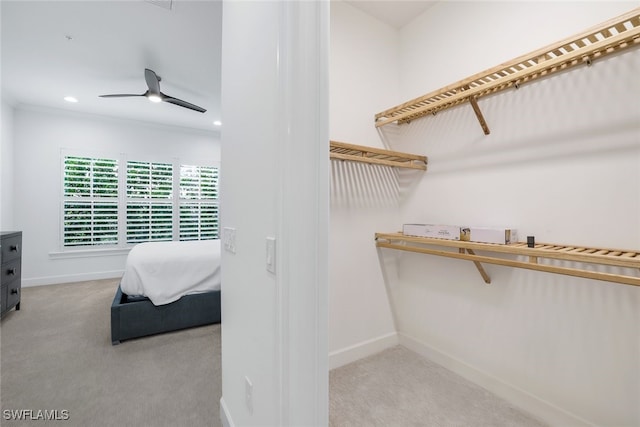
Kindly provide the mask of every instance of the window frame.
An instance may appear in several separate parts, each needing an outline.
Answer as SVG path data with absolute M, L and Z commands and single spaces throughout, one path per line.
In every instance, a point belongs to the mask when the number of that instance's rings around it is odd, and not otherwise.
M 142 155 L 126 153 L 115 154 L 102 151 L 71 149 L 62 149 L 60 159 L 60 204 L 58 212 L 59 218 L 59 252 L 57 256 L 61 256 L 65 253 L 72 254 L 85 253 L 103 253 L 127 251 L 138 243 L 149 241 L 181 241 L 180 223 L 183 200 L 180 196 L 181 167 L 185 165 L 203 168 L 212 168 L 216 170 L 216 197 L 205 201 L 205 206 L 215 206 L 217 213 L 216 217 L 217 224 L 216 239 L 220 239 L 219 206 L 219 189 L 220 161 L 195 160 L 173 157 L 165 157 L 154 155 Z M 67 157 L 77 157 L 95 160 L 115 160 L 118 166 L 118 178 L 117 197 L 112 198 L 117 205 L 117 240 L 114 244 L 65 245 L 65 205 L 67 198 L 65 191 L 65 166 Z M 171 239 L 128 241 L 127 232 L 127 205 L 139 203 L 151 205 L 155 202 L 171 206 Z M 172 180 L 171 197 L 162 199 L 144 198 L 128 198 L 127 179 L 127 170 L 129 162 L 136 162 L 152 164 L 169 164 L 172 168 Z M 197 239 L 188 240 L 203 240 L 200 233 Z M 202 199 L 192 201 L 203 203 Z
M 88 248 L 103 249 L 101 250 L 118 248 L 120 224 L 119 217 L 120 217 L 119 210 L 120 203 L 119 198 L 119 194 L 121 186 L 120 174 L 121 160 L 118 156 L 101 152 L 94 152 L 90 153 L 78 151 L 74 151 L 64 150 L 60 160 L 61 187 L 60 194 L 59 225 L 60 229 L 59 242 L 61 250 L 72 251 L 84 250 Z M 80 203 L 114 203 L 117 215 L 116 222 L 116 239 L 115 243 L 105 244 L 74 245 L 66 245 L 66 204 L 71 202 Z M 107 160 L 114 161 L 118 167 L 117 186 L 115 197 L 95 197 L 92 195 L 86 198 L 82 197 L 75 198 L 67 196 L 66 189 L 66 159 L 70 157 L 90 159 L 92 162 L 98 160 Z M 94 212 L 92 207 L 91 212 Z
M 203 212 L 203 208 L 211 208 L 215 211 L 214 220 L 217 225 L 214 239 L 220 239 L 219 216 L 219 186 L 220 168 L 215 166 L 192 165 L 180 164 L 179 171 L 179 193 L 177 196 L 177 204 L 179 225 L 177 230 L 178 234 L 177 238 L 181 241 L 192 240 L 203 240 L 202 235 L 208 232 L 201 227 Z M 198 214 L 198 229 L 196 238 L 183 238 L 183 207 L 188 207 L 190 206 L 197 206 Z M 186 188 L 183 193 L 183 168 L 198 168 L 198 194 L 193 197 L 184 197 L 189 192 Z M 212 196 L 210 197 L 202 192 L 203 184 L 202 171 L 212 169 L 212 176 L 210 179 L 213 184 Z M 185 236 L 189 229 L 185 229 Z
M 174 162 L 161 162 L 136 160 L 129 158 L 124 168 L 126 172 L 124 179 L 125 185 L 122 190 L 124 194 L 124 214 L 125 218 L 124 241 L 125 244 L 134 244 L 149 241 L 173 241 L 175 238 L 175 217 L 176 213 L 175 208 L 175 166 Z M 149 225 L 147 239 L 136 239 L 135 235 L 133 222 L 130 223 L 130 206 L 146 206 L 149 210 L 149 214 L 148 223 L 152 225 L 152 217 L 154 208 L 161 207 L 170 207 L 171 212 L 170 229 L 170 237 L 154 235 L 153 227 Z M 171 180 L 168 191 L 168 197 L 153 197 L 153 193 L 151 188 L 147 188 L 148 194 L 141 195 L 144 191 L 137 190 L 138 194 L 134 198 L 130 183 L 130 168 L 130 164 L 147 165 L 149 169 L 148 186 L 153 185 L 154 180 L 153 168 L 161 165 L 170 169 L 170 174 Z M 138 224 L 141 226 L 142 222 Z

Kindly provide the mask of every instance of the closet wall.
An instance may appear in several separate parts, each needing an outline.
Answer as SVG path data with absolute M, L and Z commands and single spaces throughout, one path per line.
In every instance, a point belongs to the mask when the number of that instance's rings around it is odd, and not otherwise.
M 402 195 L 398 180 L 398 172 L 392 168 L 333 160 L 331 166 L 329 260 L 329 337 L 330 367 L 336 367 L 395 344 L 396 336 L 379 261 L 373 238 L 377 228 L 395 229 L 399 222 L 399 208 Z M 399 32 L 343 2 L 331 2 L 330 77 L 330 139 L 354 144 L 385 148 L 374 124 L 375 113 L 398 103 Z
M 515 89 L 481 99 L 479 103 L 492 133 L 485 137 L 470 105 L 462 105 L 402 126 L 388 125 L 381 132 L 398 150 L 429 156 L 429 168 L 408 197 L 400 198 L 400 218 L 396 224 L 377 224 L 378 231 L 396 231 L 403 222 L 515 227 L 523 237 L 535 235 L 536 241 L 640 249 L 640 110 L 637 103 L 640 93 L 640 51 L 636 48 Z M 385 270 L 390 299 L 401 343 L 476 381 L 556 425 L 588 425 L 629 426 L 640 425 L 640 289 L 636 287 L 489 265 L 485 266 L 493 282 L 486 286 L 471 262 L 382 249 L 381 264 Z M 403 102 L 566 37 L 639 6 L 637 2 L 587 2 L 581 3 L 531 2 L 440 2 L 400 31 L 400 94 Z

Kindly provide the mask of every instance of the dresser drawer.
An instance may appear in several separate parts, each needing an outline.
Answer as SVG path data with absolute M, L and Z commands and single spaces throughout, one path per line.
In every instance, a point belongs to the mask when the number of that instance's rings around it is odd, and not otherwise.
M 21 260 L 19 259 L 14 261 L 2 264 L 1 269 L 1 273 L 2 273 L 0 281 L 3 287 L 12 282 L 17 281 L 17 286 L 20 287 L 21 267 Z
M 2 286 L 6 291 L 6 308 L 11 308 L 17 305 L 20 301 L 21 288 L 20 281 L 19 280 L 10 282 L 5 289 L 4 283 Z
M 22 250 L 21 239 L 21 235 L 14 235 L 16 236 L 6 237 L 2 239 L 2 248 L 1 246 L 2 256 L 1 261 L 3 264 L 15 259 L 20 259 Z

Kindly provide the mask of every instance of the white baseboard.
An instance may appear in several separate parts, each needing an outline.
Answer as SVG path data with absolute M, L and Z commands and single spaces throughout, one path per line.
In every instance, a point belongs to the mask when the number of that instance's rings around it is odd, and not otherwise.
M 596 427 L 595 425 L 538 397 L 507 383 L 497 378 L 420 341 L 403 333 L 398 333 L 399 344 L 454 372 L 472 382 L 490 391 L 496 395 L 534 416 L 546 422 L 552 426 L 563 427 Z
M 224 400 L 224 396 L 220 400 L 220 419 L 222 423 L 223 427 L 235 427 L 230 414 Z
M 22 287 L 28 287 L 57 284 L 77 282 L 95 280 L 109 279 L 122 277 L 124 270 L 117 270 L 115 271 L 109 271 L 90 273 L 72 274 L 56 276 L 49 276 L 33 278 L 22 278 Z
M 372 339 L 335 351 L 329 353 L 329 369 L 331 370 L 374 354 L 399 344 L 397 332 L 395 332 Z

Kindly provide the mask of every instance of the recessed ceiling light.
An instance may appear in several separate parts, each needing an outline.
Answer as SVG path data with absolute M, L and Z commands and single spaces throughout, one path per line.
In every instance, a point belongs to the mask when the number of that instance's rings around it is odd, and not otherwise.
M 222 124 L 222 122 L 218 120 L 217 120 L 213 122 L 213 125 L 216 126 L 221 126 Z
M 78 101 L 78 99 L 72 96 L 68 96 L 64 97 L 64 100 L 71 103 L 77 103 Z

